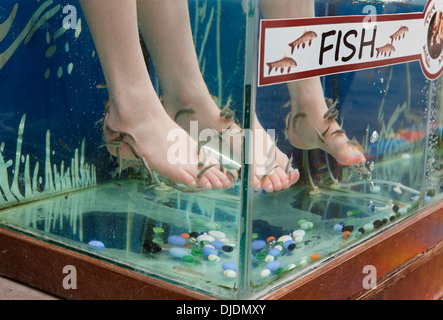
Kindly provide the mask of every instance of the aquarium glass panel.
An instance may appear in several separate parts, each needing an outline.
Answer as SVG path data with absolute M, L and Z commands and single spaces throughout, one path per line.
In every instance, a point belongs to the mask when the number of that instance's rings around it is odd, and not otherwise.
M 132 21 L 135 34 L 108 38 L 131 23 L 116 26 L 119 16 L 108 7 L 93 9 L 63 0 L 1 1 L 0 12 L 0 226 L 154 278 L 221 299 L 258 299 L 318 268 L 442 199 L 442 134 L 443 4 L 438 0 L 394 1 L 193 0 L 175 2 L 177 7 L 150 7 L 149 0 L 133 9 Z M 148 146 L 151 153 L 143 152 L 145 136 L 134 130 L 144 126 L 114 127 L 112 113 L 121 93 L 111 79 L 113 67 L 131 65 L 137 60 L 142 66 L 130 71 L 129 84 L 140 74 L 150 78 L 157 107 L 162 103 L 171 122 L 158 123 L 158 131 L 174 121 L 178 127 Z M 198 169 L 197 182 L 202 182 L 214 170 L 236 182 L 222 188 L 191 187 L 172 179 L 181 169 L 183 153 Z M 167 143 L 169 153 L 155 163 Z M 99 20 L 107 16 L 103 29 Z M 118 64 L 106 63 L 122 57 Z M 179 5 L 187 6 L 172 15 Z

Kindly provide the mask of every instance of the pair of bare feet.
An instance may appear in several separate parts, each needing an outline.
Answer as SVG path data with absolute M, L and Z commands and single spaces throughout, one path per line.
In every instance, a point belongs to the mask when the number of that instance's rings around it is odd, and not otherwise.
M 238 177 L 238 172 L 224 170 L 214 155 L 200 153 L 199 143 L 189 135 L 191 121 L 197 121 L 199 130 L 211 128 L 218 132 L 230 128 L 228 138 L 241 139 L 240 128 L 230 120 L 220 116 L 220 110 L 206 90 L 177 96 L 165 96 L 162 101 L 148 88 L 129 87 L 125 90 L 111 95 L 109 107 L 105 115 L 104 124 L 104 139 L 109 142 L 119 137 L 115 131 L 129 132 L 131 136 L 122 137 L 134 146 L 139 157 L 143 158 L 150 168 L 171 181 L 193 188 L 214 189 L 229 188 Z M 288 129 L 288 137 L 291 144 L 299 149 L 322 149 L 334 156 L 340 164 L 351 165 L 364 163 L 365 159 L 360 149 L 349 143 L 349 140 L 336 121 L 323 116 L 329 109 L 322 95 L 303 101 L 303 97 L 298 97 L 293 101 Z M 264 168 L 257 165 L 254 169 L 254 189 L 270 192 L 286 189 L 298 181 L 300 172 L 292 167 L 287 156 L 274 146 L 270 137 L 266 136 L 263 146 L 265 154 L 273 147 L 275 151 L 272 169 L 264 173 Z M 121 157 L 127 159 L 135 159 L 134 151 L 127 144 L 123 144 L 118 151 Z M 108 145 L 109 152 L 116 156 L 117 150 L 114 145 Z M 255 116 L 253 129 L 263 129 Z M 193 112 L 182 112 L 190 109 Z M 180 118 L 175 116 L 181 112 Z

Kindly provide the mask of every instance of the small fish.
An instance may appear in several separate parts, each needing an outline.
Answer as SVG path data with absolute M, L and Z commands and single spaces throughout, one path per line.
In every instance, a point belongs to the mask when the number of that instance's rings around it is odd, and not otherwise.
M 351 140 L 347 141 L 347 145 L 348 144 L 355 147 L 360 151 L 363 152 L 363 148 L 358 141 L 354 138 Z
M 107 85 L 102 83 L 98 84 L 96 86 L 97 89 L 107 89 Z
M 289 44 L 289 45 L 291 48 L 291 53 L 292 55 L 296 46 L 298 50 L 302 45 L 302 48 L 305 48 L 307 42 L 309 46 L 310 46 L 315 38 L 317 38 L 317 34 L 315 32 L 311 31 L 305 31 L 304 34 L 294 41 Z
M 339 117 L 339 112 L 340 111 L 336 110 L 330 114 L 327 118 L 327 120 L 333 120 L 337 119 L 338 115 Z
M 211 164 L 213 165 L 209 165 L 200 170 L 199 174 L 197 176 L 197 180 L 200 180 L 205 172 L 211 168 L 217 165 L 218 164 Z
M 330 124 L 325 131 L 321 134 L 324 138 L 326 134 L 329 130 L 330 128 Z
M 339 129 L 335 130 L 335 131 L 331 133 L 331 136 L 335 134 L 345 134 L 345 130 L 342 129 Z
M 323 116 L 324 119 L 326 119 L 331 113 L 335 108 L 337 104 L 338 100 L 337 98 L 334 103 L 333 101 L 332 103 L 332 99 L 326 98 L 325 99 L 327 106 L 328 104 L 328 109 Z
M 261 182 L 263 182 L 269 174 L 277 168 L 279 167 L 277 165 L 267 170 L 263 176 L 262 175 Z
M 175 116 L 174 120 L 176 123 L 180 116 L 182 116 L 184 114 L 191 114 L 191 115 L 196 113 L 196 110 L 193 108 L 187 108 L 179 110 Z
M 266 63 L 269 68 L 268 74 L 269 76 L 271 72 L 275 67 L 276 71 L 277 71 L 279 68 L 282 74 L 284 72 L 284 68 L 288 68 L 287 72 L 289 73 L 291 69 L 297 67 L 297 64 L 295 60 L 289 57 L 284 57 L 281 59 L 273 62 L 267 63 Z
M 295 131 L 296 123 L 299 119 L 306 118 L 307 115 L 306 112 L 301 112 L 297 113 L 293 118 L 292 127 L 294 134 L 296 130 Z
M 220 113 L 220 117 L 224 117 L 228 112 L 232 112 L 231 108 L 230 110 L 230 105 L 232 101 L 232 97 L 230 95 L 228 99 L 228 100 L 224 107 L 223 108 Z
M 289 159 L 287 164 L 285 168 L 285 173 L 287 174 L 289 171 L 290 170 L 293 159 L 292 154 L 290 158 L 291 159 Z
M 316 131 L 317 136 L 320 141 L 321 142 L 325 144 L 326 144 L 326 141 L 322 135 L 317 128 L 314 127 L 315 133 Z
M 402 38 L 404 38 L 406 34 L 409 30 L 408 27 L 404 26 L 401 26 L 395 33 L 390 36 L 392 45 L 393 41 Z
M 60 139 L 57 141 L 66 149 L 70 152 L 72 152 L 72 150 Z
M 387 44 L 381 47 L 377 48 L 376 47 L 377 55 L 376 57 L 378 58 L 379 54 L 381 54 L 385 56 L 385 57 L 388 56 L 390 57 L 393 52 L 395 52 L 395 47 L 391 44 Z

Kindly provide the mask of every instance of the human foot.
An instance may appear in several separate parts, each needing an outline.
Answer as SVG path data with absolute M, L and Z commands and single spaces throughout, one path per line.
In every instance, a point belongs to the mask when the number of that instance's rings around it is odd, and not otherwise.
M 199 186 L 205 189 L 219 189 L 229 187 L 232 183 L 228 176 L 220 171 L 218 161 L 209 154 L 202 165 L 202 154 L 197 154 L 198 144 L 167 115 L 158 99 L 147 95 L 128 95 L 131 97 L 110 99 L 106 108 L 103 124 L 103 133 L 105 142 L 109 152 L 113 155 L 126 160 L 144 161 L 147 166 L 161 175 L 175 183 L 183 184 L 191 188 Z
M 328 104 L 324 99 L 318 97 L 311 100 L 309 105 L 305 103 L 303 108 L 299 102 L 298 107 L 292 108 L 287 128 L 288 138 L 291 144 L 296 147 L 302 149 L 314 149 L 318 148 L 323 150 L 330 154 L 336 159 L 339 164 L 348 166 L 355 165 L 364 164 L 366 160 L 364 156 L 362 147 L 354 140 L 349 140 L 345 132 L 339 125 L 336 120 L 338 116 L 338 111 L 335 107 L 335 103 L 330 100 Z
M 229 103 L 221 111 L 209 94 L 200 96 L 197 92 L 194 96 L 183 95 L 179 98 L 173 99 L 166 97 L 163 98 L 163 104 L 169 115 L 173 119 L 183 128 L 188 132 L 192 131 L 191 126 L 194 120 L 198 125 L 198 134 L 207 129 L 217 132 L 222 141 L 230 146 L 230 151 L 235 161 L 241 164 L 241 144 L 243 140 L 240 127 L 234 123 L 233 114 L 229 108 Z M 269 155 L 265 160 L 261 157 L 260 161 L 254 156 L 254 187 L 257 191 L 263 189 L 268 192 L 277 191 L 288 188 L 300 179 L 298 170 L 292 168 L 292 164 L 286 155 L 273 145 L 274 143 L 268 134 L 262 135 L 261 145 L 256 145 L 254 149 L 259 150 L 263 150 L 262 154 Z M 263 128 L 256 117 L 254 117 L 254 126 L 255 136 L 261 132 L 266 132 Z M 256 151 L 255 154 L 260 153 Z

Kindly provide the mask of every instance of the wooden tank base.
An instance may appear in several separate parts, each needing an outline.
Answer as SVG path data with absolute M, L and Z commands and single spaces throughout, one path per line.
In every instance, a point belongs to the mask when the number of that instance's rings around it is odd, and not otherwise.
M 261 298 L 265 300 L 324 299 L 441 299 L 443 295 L 443 201 L 440 201 L 345 253 L 325 265 Z M 211 297 L 134 272 L 118 266 L 53 245 L 0 227 L 0 274 L 37 288 L 64 299 L 91 300 L 95 299 L 130 300 L 135 299 L 158 300 L 209 300 Z M 77 274 L 77 288 L 65 289 L 62 282 L 68 273 L 63 273 L 63 268 L 68 265 L 76 266 Z M 369 275 L 363 271 L 367 265 L 375 267 L 376 273 L 376 287 L 364 289 L 364 279 Z

